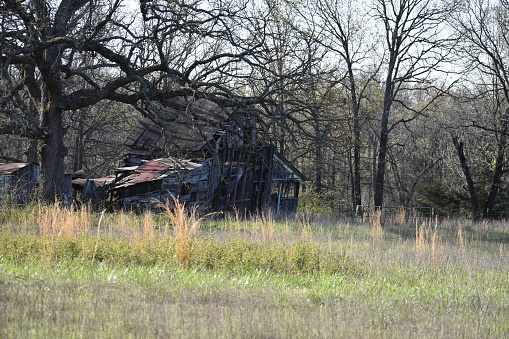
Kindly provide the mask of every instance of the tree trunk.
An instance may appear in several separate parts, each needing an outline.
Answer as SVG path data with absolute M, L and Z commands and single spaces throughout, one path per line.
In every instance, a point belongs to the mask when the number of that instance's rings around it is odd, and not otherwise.
M 43 127 L 48 131 L 43 139 L 40 150 L 41 170 L 41 198 L 46 201 L 52 202 L 56 200 L 63 201 L 65 188 L 64 171 L 64 163 L 65 149 L 63 141 L 65 131 L 63 125 L 62 114 L 62 110 L 57 108 L 51 103 L 48 110 L 42 113 L 43 117 L 41 122 Z
M 353 210 L 355 211 L 358 205 L 362 205 L 361 192 L 361 178 L 360 165 L 361 143 L 362 143 L 361 136 L 361 130 L 359 113 L 360 111 L 360 105 L 358 100 L 355 80 L 351 62 L 349 64 L 350 92 L 352 105 L 353 131 L 353 179 L 352 177 L 353 185 Z
M 374 206 L 379 207 L 383 206 L 385 173 L 386 169 L 386 160 L 389 144 L 389 116 L 394 97 L 394 83 L 393 74 L 396 67 L 396 58 L 398 54 L 396 50 L 392 50 L 391 53 L 384 91 L 384 99 L 382 115 L 380 122 L 380 136 L 377 160 L 377 167 L 374 180 Z
M 322 173 L 323 159 L 321 141 L 320 139 L 316 140 L 315 149 L 315 189 L 314 189 L 317 194 L 321 194 L 323 186 L 322 181 Z
M 354 208 L 354 212 L 358 205 L 362 205 L 361 184 L 360 158 L 361 150 L 361 135 L 359 119 L 359 108 L 356 103 L 354 106 L 354 117 L 353 115 L 354 123 L 354 142 L 353 157 L 354 161 L 353 166 L 353 192 Z
M 498 143 L 497 154 L 494 167 L 490 188 L 488 194 L 487 199 L 483 207 L 483 213 L 484 217 L 489 217 L 489 213 L 494 209 L 495 202 L 498 191 L 500 187 L 501 179 L 503 174 L 504 158 L 507 141 L 506 132 L 507 128 L 504 129 L 501 134 L 500 139 Z M 507 122 L 504 122 L 505 127 L 507 127 Z
M 83 120 L 85 118 L 80 110 L 78 126 L 76 133 L 74 152 L 73 161 L 73 172 L 75 173 L 82 169 L 84 161 L 84 125 Z
M 384 107 L 384 110 L 381 121 L 381 130 L 377 160 L 377 167 L 375 175 L 374 186 L 374 205 L 378 207 L 383 206 L 384 189 L 384 185 L 386 166 L 386 160 L 388 148 L 388 117 L 390 108 Z
M 463 142 L 458 139 L 460 138 L 456 136 L 452 138 L 455 147 L 457 151 L 458 156 L 462 169 L 464 175 L 467 183 L 467 189 L 469 194 L 470 204 L 471 213 L 474 220 L 478 220 L 480 216 L 479 209 L 479 205 L 476 192 L 475 191 L 474 183 L 468 166 L 464 152 Z

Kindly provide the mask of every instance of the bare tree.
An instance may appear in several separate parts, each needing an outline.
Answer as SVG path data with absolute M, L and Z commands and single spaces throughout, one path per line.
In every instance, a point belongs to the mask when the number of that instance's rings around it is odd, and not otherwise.
M 470 203 L 470 210 L 475 221 L 479 218 L 479 203 L 477 199 L 477 195 L 475 189 L 475 185 L 472 177 L 470 168 L 467 162 L 464 149 L 464 144 L 458 136 L 453 136 L 452 139 L 457 152 L 458 156 L 461 166 L 463 174 L 467 183 L 467 189 L 469 193 Z
M 402 94 L 414 91 L 436 91 L 436 78 L 448 56 L 450 52 L 449 39 L 443 33 L 444 23 L 451 10 L 449 2 L 438 0 L 375 0 L 374 16 L 380 22 L 384 37 L 384 43 L 385 63 L 383 67 L 385 74 L 383 81 L 384 89 L 383 104 L 379 121 L 379 141 L 374 182 L 374 204 L 382 207 L 384 198 L 384 182 L 386 174 L 388 151 L 391 145 L 390 140 L 391 131 L 399 124 L 411 121 L 424 113 L 428 107 L 442 92 L 431 97 L 427 104 L 416 107 L 400 99 Z M 392 114 L 397 107 L 399 117 Z
M 66 159 L 66 169 L 82 175 L 96 177 L 107 175 L 114 165 L 120 163 L 125 153 L 123 144 L 140 117 L 130 106 L 105 100 L 95 105 L 72 111 L 66 117 L 65 122 L 66 133 L 64 143 L 68 151 Z
M 494 208 L 497 195 L 501 188 L 502 178 L 507 169 L 506 150 L 508 142 L 509 124 L 509 65 L 506 60 L 509 53 L 509 10 L 504 2 L 500 5 L 487 0 L 462 1 L 463 10 L 453 18 L 452 25 L 456 30 L 460 41 L 459 50 L 472 80 L 474 87 L 480 91 L 475 94 L 476 103 L 486 102 L 481 109 L 479 103 L 474 111 L 479 112 L 477 116 L 466 122 L 469 126 L 483 131 L 491 135 L 495 144 L 494 157 L 491 167 L 491 178 L 485 199 L 479 199 L 475 190 L 469 190 L 470 199 L 475 201 L 480 200 L 483 204 L 477 203 L 477 207 L 481 207 L 481 212 L 477 211 L 475 215 L 481 214 L 487 216 Z M 467 161 L 460 156 L 461 165 Z
M 308 25 L 321 27 L 317 33 L 317 41 L 330 51 L 329 56 L 335 63 L 338 73 L 337 83 L 343 86 L 348 96 L 349 118 L 351 124 L 352 166 L 351 172 L 352 194 L 352 206 L 362 205 L 361 178 L 362 125 L 361 108 L 366 90 L 378 72 L 378 68 L 366 67 L 372 63 L 371 56 L 376 42 L 368 32 L 369 23 L 366 19 L 369 10 L 364 4 L 360 4 L 350 0 L 315 0 L 310 2 L 308 7 L 300 12 L 303 19 L 309 19 Z
M 141 1 L 139 10 L 127 15 L 120 0 L 114 2 L 97 0 L 28 1 L 4 0 L 0 2 L 0 65 L 3 96 L 0 103 L 1 125 L 0 132 L 21 135 L 39 140 L 40 149 L 42 198 L 50 200 L 63 195 L 64 161 L 66 150 L 64 144 L 64 118 L 70 111 L 85 108 L 104 100 L 110 100 L 132 105 L 154 120 L 162 114 L 152 102 L 179 96 L 206 97 L 223 105 L 238 105 L 241 99 L 245 104 L 256 103 L 258 98 L 244 98 L 235 93 L 234 79 L 246 77 L 256 67 L 263 68 L 256 57 L 264 32 L 264 21 L 246 15 L 244 2 L 233 0 L 213 0 Z M 27 107 L 36 114 L 24 115 Z M 80 79 L 80 87 L 73 86 Z
M 279 152 L 293 161 L 299 161 L 305 163 L 306 171 L 313 179 L 314 191 L 320 194 L 326 185 L 324 177 L 325 169 L 325 152 L 330 139 L 330 132 L 327 127 L 331 125 L 331 114 L 325 109 L 327 92 L 330 88 L 329 72 L 323 65 L 324 58 L 327 52 L 317 41 L 314 28 L 300 24 L 298 13 L 295 6 L 284 0 L 266 0 L 257 4 L 268 9 L 270 19 L 266 29 L 266 35 L 263 43 L 265 50 L 264 57 L 266 68 L 260 76 L 253 74 L 249 81 L 250 87 L 254 92 L 271 99 L 278 104 L 267 110 L 264 121 L 268 136 L 278 145 Z

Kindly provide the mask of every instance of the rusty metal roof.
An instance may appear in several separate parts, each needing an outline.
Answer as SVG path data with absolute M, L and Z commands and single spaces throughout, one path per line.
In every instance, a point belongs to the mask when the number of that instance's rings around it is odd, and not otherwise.
M 32 163 L 0 163 L 0 175 L 8 175 L 12 174 L 18 170 L 27 166 L 31 164 Z
M 168 122 L 160 123 L 156 123 L 148 119 L 141 120 L 133 130 L 131 134 L 125 141 L 125 145 L 134 149 L 157 150 L 169 150 L 175 152 L 191 150 L 197 150 L 220 129 L 213 125 L 224 122 L 229 114 L 229 110 L 221 107 L 217 104 L 207 99 L 186 100 L 181 97 L 166 101 L 164 106 L 160 104 L 159 109 L 165 116 Z
M 192 170 L 203 165 L 196 163 L 189 160 L 185 160 L 169 158 L 163 158 L 151 160 L 141 165 L 131 174 L 119 181 L 114 188 L 120 188 L 134 185 L 145 182 L 162 179 L 170 173 L 180 170 Z

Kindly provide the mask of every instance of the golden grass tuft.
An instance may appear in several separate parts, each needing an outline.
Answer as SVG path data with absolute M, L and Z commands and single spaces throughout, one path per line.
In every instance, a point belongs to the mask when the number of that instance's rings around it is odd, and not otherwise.
M 314 245 L 315 241 L 313 231 L 310 222 L 307 222 L 303 224 L 301 232 L 301 237 L 302 241 L 311 245 Z
M 275 232 L 275 222 L 271 214 L 269 213 L 260 213 L 256 219 L 255 223 L 259 225 L 262 237 L 264 243 L 269 243 L 274 240 Z
M 417 220 L 416 223 L 416 235 L 415 240 L 416 238 L 415 245 L 416 257 L 419 258 L 423 255 L 427 248 L 427 240 L 429 237 L 430 231 L 430 227 L 428 223 L 424 221 L 421 225 Z
M 466 249 L 465 244 L 465 242 L 463 234 L 463 230 L 461 222 L 459 222 L 458 225 L 458 232 L 457 230 L 458 242 L 459 242 L 462 255 L 463 258 L 465 258 Z
M 146 241 L 147 240 L 151 241 L 155 239 L 155 225 L 152 213 L 148 211 L 144 213 L 143 220 L 143 237 Z
M 191 261 L 192 239 L 197 235 L 199 227 L 199 223 L 210 214 L 206 215 L 203 217 L 198 217 L 196 205 L 187 209 L 185 202 L 180 202 L 178 197 L 173 197 L 173 204 L 167 202 L 164 206 L 165 212 L 171 223 L 176 241 L 176 250 L 180 266 L 186 268 L 190 267 Z
M 438 222 L 425 221 L 420 224 L 416 220 L 416 237 L 415 246 L 416 258 L 419 259 L 430 249 L 430 259 L 433 265 L 436 265 L 442 261 L 442 255 L 443 253 L 442 248 L 440 245 L 440 240 L 438 230 Z
M 431 236 L 431 261 L 434 266 L 435 266 L 440 262 L 442 257 L 441 254 L 441 249 L 439 241 L 438 233 L 437 232 L 436 227 L 435 227 Z
M 121 210 L 114 214 L 114 224 L 116 229 L 120 231 L 125 232 L 131 230 L 131 224 L 133 219 L 132 217 L 132 213 Z
M 380 210 L 375 210 L 371 215 L 369 219 L 369 220 L 371 227 L 371 234 L 374 246 L 377 247 L 381 245 L 383 239 L 382 220 L 382 211 Z
M 76 208 L 67 208 L 56 203 L 49 205 L 44 205 L 40 204 L 36 212 L 36 223 L 39 227 L 42 235 L 52 235 L 74 237 L 78 234 L 90 230 L 92 223 L 92 213 L 90 207 L 86 205 L 80 207 L 77 211 Z

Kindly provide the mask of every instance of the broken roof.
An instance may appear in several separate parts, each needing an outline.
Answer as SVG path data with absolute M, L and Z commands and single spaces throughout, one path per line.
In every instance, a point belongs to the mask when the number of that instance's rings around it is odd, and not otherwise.
M 9 175 L 15 172 L 20 169 L 32 164 L 33 163 L 0 163 L 0 175 Z
M 274 157 L 278 160 L 288 173 L 292 173 L 296 176 L 302 181 L 308 181 L 309 179 L 291 163 L 281 154 L 277 151 L 274 152 Z
M 120 180 L 114 188 L 119 188 L 131 186 L 137 184 L 161 179 L 165 177 L 170 173 L 180 170 L 192 170 L 203 165 L 187 160 L 168 158 L 162 158 L 151 160 L 141 165 L 131 174 Z
M 109 176 L 101 178 L 94 178 L 90 179 L 84 178 L 77 178 L 72 180 L 72 184 L 80 186 L 85 186 L 88 181 L 93 182 L 95 187 L 98 187 L 106 185 L 113 183 L 116 177 L 113 175 L 114 176 Z
M 159 108 L 160 112 L 167 118 L 167 122 L 163 123 L 157 123 L 149 119 L 140 120 L 133 130 L 131 134 L 125 141 L 126 146 L 137 149 L 156 150 L 163 150 L 167 149 L 173 151 L 197 150 L 219 130 L 218 124 L 224 122 L 229 114 L 229 110 L 222 107 L 212 101 L 203 98 L 199 99 L 178 97 L 164 102 Z

